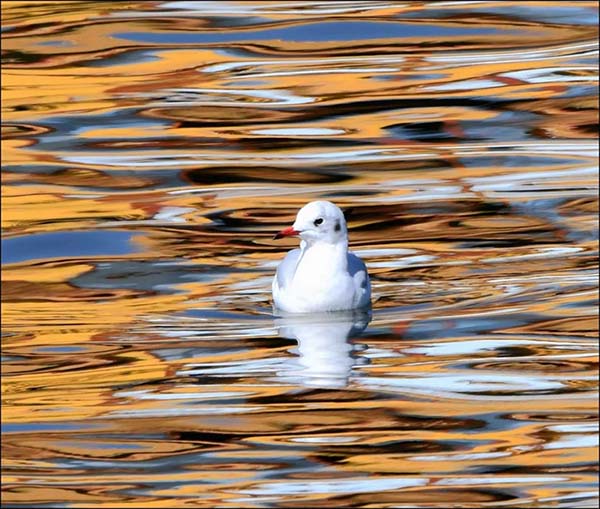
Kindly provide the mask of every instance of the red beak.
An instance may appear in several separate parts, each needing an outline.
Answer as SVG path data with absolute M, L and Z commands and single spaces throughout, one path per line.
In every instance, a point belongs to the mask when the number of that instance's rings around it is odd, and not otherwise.
M 294 228 L 293 227 L 289 227 L 284 229 L 277 233 L 274 237 L 275 241 L 277 239 L 279 239 L 284 237 L 297 235 L 301 232 L 294 230 Z

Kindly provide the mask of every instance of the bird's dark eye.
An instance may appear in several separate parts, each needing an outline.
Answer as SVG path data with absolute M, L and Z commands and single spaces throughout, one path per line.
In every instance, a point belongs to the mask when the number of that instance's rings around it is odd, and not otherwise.
M 315 220 L 314 223 L 315 226 L 318 226 L 323 223 L 323 219 L 321 218 L 319 218 Z

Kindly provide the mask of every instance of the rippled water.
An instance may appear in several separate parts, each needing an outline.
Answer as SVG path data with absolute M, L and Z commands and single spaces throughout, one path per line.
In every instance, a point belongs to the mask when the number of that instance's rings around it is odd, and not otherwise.
M 2 2 L 3 98 L 3 500 L 6 507 L 595 507 L 597 483 L 597 45 L 597 2 L 173 2 Z M 374 296 L 373 313 L 281 318 L 272 315 L 269 285 L 277 263 L 295 242 L 271 240 L 273 233 L 290 224 L 298 207 L 315 198 L 330 199 L 347 210 L 352 247 L 370 266 Z

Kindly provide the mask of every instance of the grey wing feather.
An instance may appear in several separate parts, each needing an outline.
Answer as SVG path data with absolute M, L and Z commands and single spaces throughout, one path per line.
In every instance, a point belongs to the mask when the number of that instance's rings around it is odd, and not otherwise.
M 366 266 L 362 260 L 355 255 L 349 251 L 347 261 L 348 259 L 348 270 L 349 274 L 353 277 L 358 273 L 362 271 L 367 275 L 367 270 Z M 365 282 L 364 286 L 366 287 L 367 278 L 365 276 Z
M 300 257 L 301 251 L 300 249 L 294 249 L 288 253 L 284 259 L 280 264 L 277 269 L 276 276 L 278 285 L 280 289 L 286 287 L 291 281 L 295 272 L 298 261 Z
M 363 261 L 351 252 L 348 252 L 348 271 L 353 280 L 357 291 L 355 305 L 362 307 L 370 304 L 371 287 L 369 278 L 367 268 Z

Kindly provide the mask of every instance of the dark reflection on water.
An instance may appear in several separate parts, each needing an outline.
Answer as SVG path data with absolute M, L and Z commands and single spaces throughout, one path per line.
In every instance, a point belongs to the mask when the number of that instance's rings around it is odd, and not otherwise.
M 597 123 L 597 6 L 592 2 L 222 2 L 3 3 L 3 187 L 2 194 L 3 334 L 3 502 L 6 507 L 595 507 L 597 502 L 597 304 L 598 270 Z M 294 244 L 272 242 L 273 233 L 289 224 L 300 206 L 315 198 L 334 200 L 347 213 L 352 249 L 368 263 L 373 287 L 373 312 L 284 317 L 271 314 L 270 285 L 276 265 Z

